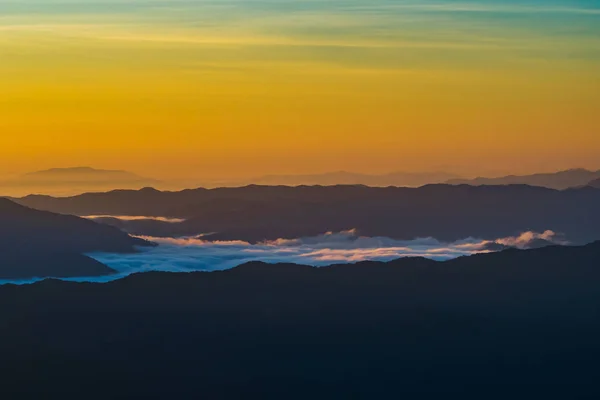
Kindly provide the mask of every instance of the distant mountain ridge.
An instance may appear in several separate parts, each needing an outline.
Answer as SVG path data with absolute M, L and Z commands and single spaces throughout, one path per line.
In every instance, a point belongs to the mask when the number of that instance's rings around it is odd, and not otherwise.
M 91 176 L 94 175 L 105 176 L 103 175 L 123 176 L 129 178 L 135 178 L 142 179 L 138 175 L 122 170 L 109 170 L 92 168 L 92 167 L 83 166 L 81 167 L 54 168 L 26 173 L 22 176 L 32 177 L 57 176 L 87 175 Z
M 600 171 L 592 171 L 584 169 L 572 169 L 553 173 L 543 173 L 528 175 L 511 175 L 502 177 L 492 178 L 479 177 L 474 179 L 451 179 L 445 183 L 456 185 L 466 184 L 471 185 L 508 185 L 521 184 L 544 187 L 560 190 L 583 186 L 596 179 L 600 179 Z
M 511 184 L 523 184 L 563 190 L 569 188 L 584 186 L 596 179 L 600 179 L 600 171 L 591 171 L 583 169 L 573 169 L 554 173 L 546 173 L 520 176 L 512 175 L 501 177 L 483 177 L 468 179 L 454 173 L 440 171 L 420 172 L 394 172 L 382 174 L 369 174 L 344 171 L 336 171 L 317 174 L 281 175 L 270 175 L 242 180 L 206 180 L 200 186 L 210 188 L 231 188 L 252 185 L 275 186 L 307 186 L 362 185 L 374 187 L 419 187 L 432 184 L 506 185 Z M 136 190 L 146 187 L 155 187 L 163 189 L 180 190 L 186 187 L 198 187 L 197 181 L 185 180 L 162 181 L 142 176 L 123 170 L 106 170 L 83 166 L 67 168 L 55 168 L 27 173 L 18 177 L 0 179 L 0 195 L 23 196 L 34 193 L 55 196 L 70 196 L 90 192 L 99 192 L 118 189 L 127 189 Z
M 55 168 L 27 173 L 20 178 L 27 182 L 52 182 L 57 181 L 62 184 L 73 182 L 82 182 L 86 181 L 93 182 L 135 182 L 158 183 L 158 180 L 146 178 L 130 172 L 121 170 L 109 170 L 97 169 L 90 167 L 73 167 L 71 168 Z
M 443 172 L 395 172 L 383 174 L 366 174 L 343 171 L 338 171 L 319 174 L 297 175 L 269 175 L 251 180 L 252 184 L 265 185 L 286 185 L 290 186 L 311 185 L 362 185 L 379 187 L 380 186 L 395 186 L 416 187 L 428 184 L 442 183 L 448 180 L 459 178 L 455 174 Z
M 171 217 L 185 220 L 178 223 L 155 221 L 126 221 L 106 219 L 112 224 L 133 234 L 155 236 L 188 236 L 215 232 L 209 238 L 215 240 L 243 240 L 254 242 L 284 238 L 290 239 L 356 229 L 363 236 L 382 236 L 404 240 L 426 237 L 433 237 L 439 240 L 453 241 L 473 237 L 492 240 L 501 237 L 515 236 L 527 231 L 541 232 L 550 230 L 567 235 L 567 240 L 583 243 L 600 239 L 600 190 L 589 187 L 561 191 L 547 188 L 522 185 L 495 186 L 429 185 L 417 188 L 350 186 L 305 186 L 293 187 L 252 185 L 239 188 L 197 189 L 169 193 L 149 188 L 137 191 L 121 190 L 104 193 L 92 193 L 66 198 L 55 198 L 47 196 L 29 196 L 14 200 L 26 206 L 62 213 L 79 215 L 140 216 Z
M 26 173 L 25 175 L 30 175 L 53 174 L 60 174 L 83 173 L 126 173 L 126 171 L 120 170 L 110 170 L 98 169 L 86 166 L 79 167 L 54 168 Z
M 512 175 L 493 177 L 482 176 L 475 178 L 465 178 L 464 176 L 470 174 L 461 174 L 439 171 L 409 172 L 395 172 L 380 174 L 369 174 L 343 171 L 337 171 L 314 174 L 307 174 L 267 175 L 251 179 L 237 180 L 206 181 L 200 186 L 208 188 L 233 187 L 252 185 L 279 186 L 309 186 L 320 185 L 324 186 L 343 185 L 362 185 L 376 187 L 386 187 L 390 186 L 403 187 L 418 187 L 433 184 L 445 184 L 494 185 L 523 184 L 550 188 L 560 190 L 583 186 L 593 179 L 600 179 L 600 171 L 592 171 L 581 168 L 572 169 L 554 172 L 525 175 Z
M 75 167 L 71 168 L 55 168 L 27 173 L 15 178 L 0 181 L 0 191 L 15 193 L 44 193 L 58 195 L 70 195 L 84 192 L 117 189 L 138 189 L 148 186 L 159 185 L 160 181 L 154 179 L 143 177 L 127 171 L 115 170 L 105 170 L 88 167 Z

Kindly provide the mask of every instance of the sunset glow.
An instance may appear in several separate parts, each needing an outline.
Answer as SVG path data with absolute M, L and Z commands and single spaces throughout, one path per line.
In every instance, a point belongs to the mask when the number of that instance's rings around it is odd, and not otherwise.
M 9 174 L 52 167 L 84 165 L 140 171 L 159 178 L 240 178 L 273 172 L 306 173 L 339 170 L 374 172 L 468 168 L 475 174 L 490 171 L 517 173 L 576 167 L 600 168 L 600 0 L 467 1 L 351 0 L 322 1 L 302 0 L 133 0 L 0 0 L 0 167 Z

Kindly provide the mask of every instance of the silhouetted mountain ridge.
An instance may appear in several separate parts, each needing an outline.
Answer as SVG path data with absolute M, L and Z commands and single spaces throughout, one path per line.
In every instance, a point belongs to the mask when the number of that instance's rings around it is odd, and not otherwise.
M 442 240 L 451 241 L 472 237 L 487 239 L 518 235 L 522 232 L 552 230 L 566 235 L 567 239 L 577 243 L 585 243 L 600 238 L 600 190 L 589 187 L 560 191 L 546 188 L 523 185 L 493 186 L 445 185 L 428 185 L 418 188 L 375 188 L 363 186 L 304 186 L 294 187 L 254 185 L 240 188 L 196 189 L 177 192 L 163 192 L 155 190 L 94 193 L 66 198 L 55 198 L 44 196 L 30 196 L 15 200 L 30 207 L 80 215 L 130 215 L 172 217 L 186 219 L 180 223 L 169 223 L 157 221 L 122 221 L 111 219 L 105 221 L 131 233 L 152 236 L 186 236 L 217 232 L 209 238 L 223 240 L 246 240 L 251 242 L 318 235 L 330 231 L 334 232 L 356 229 L 364 236 L 383 236 L 406 240 L 422 237 L 432 237 Z
M 413 257 L 385 263 L 371 262 L 322 268 L 285 264 L 250 263 L 227 271 L 183 274 L 143 273 L 105 284 L 84 284 L 51 280 L 29 285 L 0 287 L 0 336 L 0 367 L 3 371 L 3 390 L 17 397 L 43 392 L 45 396 L 99 399 L 114 397 L 167 399 L 194 396 L 222 399 L 256 398 L 267 399 L 397 398 L 532 399 L 596 398 L 598 394 L 600 311 L 600 242 L 580 247 L 550 247 L 532 250 L 511 250 L 438 262 Z M 60 377 L 71 377 L 68 386 Z

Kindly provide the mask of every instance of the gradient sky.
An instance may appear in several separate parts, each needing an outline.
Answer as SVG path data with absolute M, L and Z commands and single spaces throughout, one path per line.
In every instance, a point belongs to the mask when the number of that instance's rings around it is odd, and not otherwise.
M 600 0 L 475 0 L 469 1 L 381 0 L 0 0 L 0 169 L 5 173 L 79 165 L 127 169 L 160 177 L 242 177 L 272 173 L 307 173 L 341 169 L 365 172 L 436 169 L 450 166 L 476 174 L 488 171 L 527 172 L 580 166 L 600 169 Z

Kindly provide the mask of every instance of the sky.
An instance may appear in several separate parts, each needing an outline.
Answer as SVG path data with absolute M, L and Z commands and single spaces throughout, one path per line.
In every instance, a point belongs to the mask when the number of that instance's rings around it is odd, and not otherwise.
M 88 165 L 100 168 L 125 169 L 159 178 L 239 178 L 276 173 L 296 174 L 343 170 L 370 173 L 455 169 L 481 174 L 488 172 L 526 173 L 575 167 L 600 168 L 600 0 L 444 0 L 0 0 L 0 172 L 7 174 L 57 167 Z

